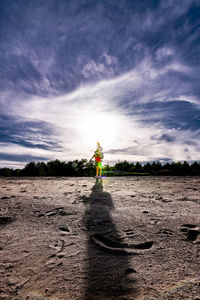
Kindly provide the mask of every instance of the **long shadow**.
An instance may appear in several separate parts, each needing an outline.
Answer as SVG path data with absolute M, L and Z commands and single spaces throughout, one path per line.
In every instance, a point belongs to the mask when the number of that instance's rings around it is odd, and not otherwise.
M 86 204 L 86 209 L 83 221 L 88 234 L 87 251 L 87 261 L 86 263 L 87 279 L 85 295 L 85 300 L 104 299 L 135 299 L 139 292 L 136 273 L 130 266 L 129 258 L 131 258 L 123 248 L 122 241 L 117 230 L 111 214 L 114 207 L 111 195 L 107 192 L 103 191 L 102 179 L 96 179 L 96 180 L 89 198 Z

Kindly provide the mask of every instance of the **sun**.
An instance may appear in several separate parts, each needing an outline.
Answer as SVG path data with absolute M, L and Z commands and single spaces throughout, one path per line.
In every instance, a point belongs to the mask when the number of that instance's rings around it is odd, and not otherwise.
M 78 129 L 81 141 L 84 146 L 90 147 L 94 147 L 94 146 L 98 140 L 103 146 L 103 147 L 107 149 L 111 147 L 114 144 L 118 137 L 119 133 L 119 128 L 120 124 L 119 117 L 116 115 L 111 113 L 103 112 L 98 112 L 98 113 L 94 115 L 94 113 L 90 114 L 87 114 L 87 116 L 84 120 L 84 121 L 80 123 L 80 127 Z

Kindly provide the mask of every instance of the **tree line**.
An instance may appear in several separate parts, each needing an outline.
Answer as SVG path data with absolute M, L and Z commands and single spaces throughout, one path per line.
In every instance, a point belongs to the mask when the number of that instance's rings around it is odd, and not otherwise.
M 196 161 L 192 163 L 186 161 L 182 162 L 174 162 L 162 164 L 160 161 L 149 162 L 144 164 L 137 162 L 135 163 L 126 161 L 118 161 L 114 166 L 107 165 L 103 166 L 103 175 L 110 176 L 135 176 L 139 175 L 143 176 L 148 175 L 161 176 L 165 175 L 174 176 L 200 176 L 200 162 Z M 23 177 L 28 176 L 76 176 L 80 177 L 85 176 L 95 176 L 95 162 L 92 160 L 83 159 L 66 162 L 64 161 L 60 161 L 56 159 L 46 162 L 35 162 L 35 161 L 27 163 L 23 169 L 19 169 L 3 168 L 0 169 L 0 176 L 10 176 L 15 177 L 19 176 Z

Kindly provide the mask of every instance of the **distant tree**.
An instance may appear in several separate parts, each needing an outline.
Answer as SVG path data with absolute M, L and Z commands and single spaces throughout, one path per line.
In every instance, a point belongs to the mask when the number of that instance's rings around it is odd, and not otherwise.
M 143 170 L 141 163 L 137 162 L 135 165 L 135 171 L 138 172 L 142 172 Z
M 21 176 L 22 174 L 22 170 L 20 169 L 17 169 L 13 170 L 12 174 L 13 172 L 12 176 L 17 177 Z
M 151 174 L 152 168 L 151 164 L 149 162 L 147 163 L 143 166 L 143 171 L 147 173 Z
M 128 163 L 125 159 L 125 161 L 116 163 L 115 166 L 116 169 L 120 171 L 129 171 L 127 170 L 131 168 L 130 167 L 129 161 Z
M 95 176 L 96 171 L 95 162 L 91 159 L 85 163 L 85 175 L 88 176 Z
M 66 167 L 66 176 L 75 176 L 75 171 L 74 166 L 72 161 L 68 161 L 70 162 L 67 162 Z
M 12 176 L 13 169 L 6 168 L 2 168 L 1 170 L 0 168 L 0 176 L 2 176 L 7 177 Z
M 87 161 L 87 159 L 76 160 L 67 162 L 56 160 L 46 162 L 30 162 L 26 164 L 24 168 L 20 170 L 18 169 L 14 170 L 9 168 L 0 168 L 0 176 L 95 176 L 95 162 L 92 160 Z M 148 175 L 146 174 L 155 175 L 176 175 L 180 176 L 195 175 L 200 175 L 200 162 L 194 162 L 190 165 L 187 161 L 181 162 L 176 162 L 161 164 L 160 161 L 155 161 L 151 163 L 147 163 L 143 166 L 138 161 L 136 164 L 126 161 L 119 162 L 113 166 L 105 165 L 103 168 L 103 173 L 109 176 L 116 175 Z
M 184 161 L 182 165 L 181 175 L 190 175 L 191 171 L 191 168 L 188 162 L 186 161 Z
M 66 163 L 64 162 L 62 162 L 57 159 L 55 160 L 50 161 L 47 163 L 48 171 L 49 176 L 66 176 Z
M 37 176 L 41 175 L 39 173 L 38 167 L 35 162 L 30 162 L 26 164 L 22 172 L 22 175 L 27 176 Z
M 192 163 L 190 167 L 191 169 L 191 175 L 200 175 L 200 161 L 199 163 L 195 161 L 195 162 Z
M 83 176 L 85 175 L 85 171 L 87 160 L 85 159 L 81 159 L 80 161 L 78 160 L 73 161 L 72 165 L 74 169 L 74 172 L 76 176 Z

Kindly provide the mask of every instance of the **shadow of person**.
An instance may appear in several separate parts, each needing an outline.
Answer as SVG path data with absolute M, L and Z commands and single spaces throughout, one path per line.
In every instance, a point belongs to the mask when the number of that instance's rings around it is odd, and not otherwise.
M 114 207 L 111 195 L 107 192 L 103 191 L 102 179 L 97 179 L 92 189 L 92 191 L 88 200 L 85 204 L 86 206 L 85 214 L 83 219 L 84 225 L 87 231 L 88 238 L 87 243 L 87 251 L 86 266 L 87 278 L 85 294 L 85 300 L 104 299 L 136 299 L 138 294 L 139 294 L 136 271 L 129 266 L 129 255 L 125 250 L 111 214 Z

